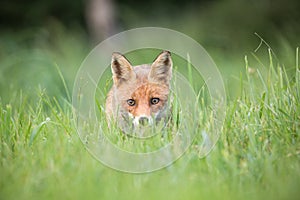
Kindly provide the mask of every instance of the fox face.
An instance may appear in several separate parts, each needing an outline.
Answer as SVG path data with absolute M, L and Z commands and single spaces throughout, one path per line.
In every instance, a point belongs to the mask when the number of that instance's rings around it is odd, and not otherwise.
M 119 53 L 113 53 L 112 58 L 111 66 L 113 77 L 113 85 L 108 95 L 106 102 L 106 112 L 108 120 L 115 119 L 123 131 L 131 130 L 133 128 L 150 125 L 160 121 L 168 117 L 168 103 L 170 88 L 170 82 L 172 75 L 172 62 L 170 52 L 164 51 L 159 54 L 152 64 L 147 64 L 136 66 L 132 66 L 128 60 L 124 56 Z

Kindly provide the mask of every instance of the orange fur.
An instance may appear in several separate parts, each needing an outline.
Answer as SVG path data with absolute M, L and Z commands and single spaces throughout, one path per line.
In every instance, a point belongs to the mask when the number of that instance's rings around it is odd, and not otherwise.
M 168 106 L 169 84 L 172 74 L 172 60 L 168 51 L 162 51 L 151 65 L 141 65 L 133 67 L 125 57 L 118 53 L 113 53 L 112 60 L 113 85 L 108 95 L 106 102 L 106 112 L 108 120 L 112 120 L 112 118 L 116 120 L 123 131 L 125 131 L 133 127 L 139 126 L 141 120 L 145 120 L 149 122 L 158 121 L 167 117 Z

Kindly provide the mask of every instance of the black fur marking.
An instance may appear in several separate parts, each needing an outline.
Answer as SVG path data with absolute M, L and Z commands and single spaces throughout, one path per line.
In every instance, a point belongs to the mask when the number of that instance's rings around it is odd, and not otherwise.
M 170 63 L 170 61 L 168 57 L 163 61 L 164 65 L 168 66 Z
M 116 60 L 113 61 L 113 65 L 115 69 L 116 70 L 114 70 L 117 77 L 117 78 L 121 78 L 122 76 L 122 71 L 120 63 Z

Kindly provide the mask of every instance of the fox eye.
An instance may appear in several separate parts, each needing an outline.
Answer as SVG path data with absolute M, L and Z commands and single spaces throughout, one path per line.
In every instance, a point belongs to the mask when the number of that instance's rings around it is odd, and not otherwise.
M 129 106 L 134 106 L 135 104 L 135 100 L 131 99 L 129 99 L 128 98 L 127 103 Z
M 151 98 L 151 100 L 150 101 L 152 105 L 154 105 L 158 103 L 159 103 L 160 99 L 158 98 Z

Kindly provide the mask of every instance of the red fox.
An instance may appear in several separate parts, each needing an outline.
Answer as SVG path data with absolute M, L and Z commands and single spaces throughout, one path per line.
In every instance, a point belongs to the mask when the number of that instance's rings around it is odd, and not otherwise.
M 172 63 L 170 51 L 162 51 L 157 57 L 152 64 L 145 64 L 137 66 L 132 66 L 125 56 L 119 53 L 113 53 L 112 56 L 111 66 L 113 81 L 113 85 L 107 96 L 106 103 L 106 114 L 109 122 L 114 118 L 122 131 L 127 132 L 126 131 L 134 129 L 141 126 L 151 125 L 162 120 L 167 118 L 169 110 L 168 106 L 170 87 L 170 82 L 172 75 Z

